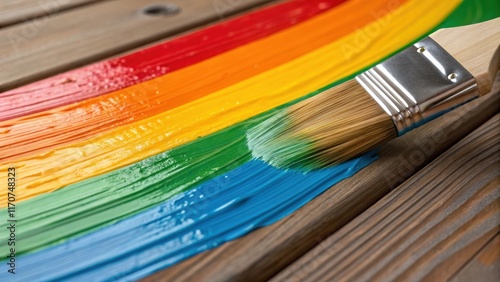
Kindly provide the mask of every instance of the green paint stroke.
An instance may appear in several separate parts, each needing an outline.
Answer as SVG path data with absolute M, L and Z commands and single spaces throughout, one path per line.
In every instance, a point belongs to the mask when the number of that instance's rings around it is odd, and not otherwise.
M 179 193 L 192 188 L 212 178 L 235 168 L 250 160 L 251 155 L 246 145 L 245 134 L 248 129 L 273 114 L 277 110 L 316 94 L 321 91 L 334 85 L 334 83 L 302 98 L 233 126 L 180 147 L 176 148 L 121 169 L 86 180 L 66 187 L 19 203 L 16 207 L 16 215 L 18 222 L 16 250 L 18 254 L 24 254 L 62 242 L 72 237 L 78 236 L 106 226 L 159 204 Z M 437 28 L 463 25 L 491 19 L 500 16 L 500 0 L 471 0 L 463 3 Z M 5 231 L 7 226 L 5 218 L 7 212 L 5 208 L 0 210 L 0 228 Z M 7 247 L 1 247 L 0 256 L 5 257 L 7 253 Z M 351 76 L 335 83 L 335 85 L 353 77 Z M 0 246 L 6 246 L 6 241 L 2 239 Z

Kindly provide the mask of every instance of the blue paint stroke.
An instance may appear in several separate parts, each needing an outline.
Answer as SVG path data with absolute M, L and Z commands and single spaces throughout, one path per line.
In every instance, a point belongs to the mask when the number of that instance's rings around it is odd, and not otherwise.
M 257 228 L 269 225 L 290 214 L 323 192 L 334 184 L 352 175 L 376 159 L 376 154 L 372 152 L 361 157 L 331 168 L 304 173 L 290 170 L 286 171 L 277 169 L 257 160 L 253 160 L 227 173 L 212 179 L 197 187 L 170 199 L 163 204 L 99 230 L 67 241 L 59 245 L 20 257 L 17 261 L 16 276 L 5 272 L 0 273 L 0 281 L 124 281 L 137 280 L 206 250 L 214 248 L 227 241 L 235 239 Z

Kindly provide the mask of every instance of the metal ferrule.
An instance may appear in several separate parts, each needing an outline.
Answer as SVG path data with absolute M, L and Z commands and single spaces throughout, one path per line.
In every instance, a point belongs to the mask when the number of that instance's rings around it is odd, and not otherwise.
M 427 37 L 394 56 L 357 76 L 356 80 L 389 115 L 392 119 L 399 134 L 400 135 L 458 106 L 479 96 L 477 84 L 473 76 L 449 54 L 431 38 Z

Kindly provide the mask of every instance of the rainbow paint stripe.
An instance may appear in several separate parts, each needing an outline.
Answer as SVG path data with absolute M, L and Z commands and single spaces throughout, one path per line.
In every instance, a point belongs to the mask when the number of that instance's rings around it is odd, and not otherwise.
M 362 46 L 359 42 L 360 32 L 348 33 L 334 41 L 278 66 L 189 102 L 181 104 L 153 116 L 108 130 L 90 139 L 44 151 L 41 158 L 27 158 L 16 161 L 17 166 L 23 167 L 23 182 L 18 185 L 18 199 L 23 200 L 39 194 L 55 190 L 78 181 L 123 167 L 210 134 L 303 96 L 347 75 L 397 50 L 401 45 L 408 44 L 417 34 L 421 35 L 439 23 L 455 7 L 449 3 L 437 5 L 429 1 L 425 2 L 413 0 L 406 2 L 398 9 L 365 26 L 366 30 L 378 30 L 379 36 L 367 37 Z M 259 40 L 192 66 L 193 69 L 202 66 L 202 71 L 194 72 L 184 78 L 187 82 L 164 78 L 154 79 L 123 90 L 125 97 L 135 95 L 143 89 L 151 89 L 151 95 L 170 96 L 163 88 L 171 85 L 186 84 L 209 72 L 210 68 L 204 67 L 205 63 L 214 67 L 219 64 L 232 65 L 245 54 L 251 58 L 258 53 L 251 52 Z M 104 124 L 114 116 L 129 111 L 134 105 L 122 104 L 119 92 L 109 100 L 118 99 L 118 105 L 114 111 L 109 111 L 106 103 L 93 104 L 89 110 L 81 109 L 85 114 L 79 119 L 62 118 L 62 122 L 68 126 L 75 122 L 83 123 L 96 114 Z M 342 16 L 347 19 L 354 18 L 344 11 L 332 10 L 331 24 L 320 23 L 316 28 L 325 34 L 345 29 L 352 30 L 351 22 L 338 19 Z M 366 6 L 365 1 L 354 0 L 346 3 L 352 5 L 351 12 L 363 11 Z M 267 49 L 274 50 L 273 45 L 262 44 L 255 48 L 257 52 L 263 52 Z M 0 207 L 6 207 L 6 195 L 0 194 Z M 220 83 L 229 80 L 219 76 L 213 83 Z M 93 121 L 84 130 L 93 130 L 96 125 Z M 183 69 L 178 72 L 164 75 L 169 78 L 187 69 Z M 0 181 L 4 180 L 6 174 L 0 175 Z M 142 99 L 137 99 L 137 104 L 141 105 Z M 56 135 L 66 141 L 66 136 Z M 197 88 L 192 93 L 204 90 Z M 379 0 L 388 5 L 389 1 Z M 45 122 L 49 127 L 54 123 Z M 290 32 L 295 27 L 282 32 Z M 294 35 L 299 38 L 302 32 Z M 374 13 L 369 9 L 366 14 Z M 425 13 L 429 18 L 421 17 Z M 329 15 L 328 12 L 318 17 Z M 146 107 L 155 104 L 147 103 Z M 54 120 L 59 117 L 55 113 Z M 136 119 L 133 115 L 128 119 Z
M 304 21 L 345 1 L 346 0 L 293 0 L 228 21 L 125 56 L 100 62 L 9 91 L 0 93 L 0 99 L 6 103 L 0 104 L 0 121 L 10 119 L 77 102 L 131 86 L 177 70 L 201 61 L 252 41 L 259 39 L 288 27 Z
M 375 1 L 358 11 L 359 17 L 351 17 L 340 25 L 327 24 L 335 21 L 343 13 L 352 13 L 359 8 L 359 4 L 348 3 L 332 11 L 327 12 L 291 29 L 286 29 L 273 35 L 232 50 L 169 74 L 98 97 L 57 109 L 59 115 L 47 115 L 42 113 L 0 123 L 0 127 L 9 130 L 4 141 L 0 141 L 0 145 L 15 148 L 0 154 L 0 162 L 6 162 L 23 154 L 46 150 L 50 147 L 58 146 L 87 138 L 104 131 L 160 114 L 191 102 L 271 69 L 307 53 L 332 41 L 354 30 L 356 24 L 360 25 L 368 22 L 370 11 L 375 10 L 388 11 L 383 8 L 386 1 Z M 68 123 L 67 120 L 81 120 L 77 123 Z M 193 81 L 193 77 L 205 77 L 203 79 Z M 95 115 L 95 111 L 108 113 Z M 325 26 L 320 30 L 315 26 Z M 304 45 L 303 41 L 310 42 Z
M 394 5 L 392 1 L 374 1 L 368 9 L 365 1 L 351 0 L 338 6 L 330 5 L 330 9 L 305 21 L 223 52 L 158 78 L 149 78 L 129 87 L 83 101 L 25 117 L 6 121 L 10 127 L 0 127 L 1 137 L 26 139 L 15 131 L 32 129 L 37 120 L 47 122 L 56 117 L 92 134 L 59 135 L 63 140 L 44 143 L 32 150 L 11 155 L 0 154 L 3 165 L 0 173 L 4 178 L 7 162 L 20 170 L 18 216 L 24 227 L 18 233 L 20 262 L 26 270 L 13 278 L 20 280 L 32 279 L 85 281 L 96 280 L 137 279 L 228 240 L 234 239 L 258 227 L 271 224 L 300 207 L 332 185 L 358 171 L 377 157 L 371 153 L 336 167 L 306 174 L 292 171 L 280 171 L 252 159 L 244 138 L 246 130 L 280 107 L 316 93 L 373 64 L 429 32 L 438 26 L 452 26 L 486 20 L 498 16 L 499 4 L 495 1 L 466 1 L 457 8 L 459 1 L 440 3 L 429 0 L 407 0 Z M 121 111 L 135 118 L 117 121 L 112 118 Z M 171 101 L 195 92 L 192 98 L 165 105 Z M 156 98 L 142 100 L 128 97 L 149 94 Z M 31 137 L 43 138 L 50 128 L 45 128 Z M 87 105 L 89 109 L 78 115 L 78 108 Z M 1 218 L 0 228 L 6 229 L 5 218 Z M 189 92 L 180 92 L 192 84 L 196 84 Z M 173 77 L 181 77 L 179 89 Z M 0 279 L 7 279 L 6 273 L 0 273 Z M 5 208 L 6 200 L 2 195 L 1 204 Z M 307 1 L 295 1 L 300 5 L 306 5 Z M 84 122 L 94 117 L 92 125 Z M 142 113 L 153 107 L 152 113 Z M 265 64 L 276 57 L 275 63 Z M 3 208 L 0 217 L 7 215 Z M 1 249 L 0 254 L 6 256 L 5 250 Z M 232 66 L 231 72 L 223 72 Z M 105 123 L 109 115 L 111 123 Z

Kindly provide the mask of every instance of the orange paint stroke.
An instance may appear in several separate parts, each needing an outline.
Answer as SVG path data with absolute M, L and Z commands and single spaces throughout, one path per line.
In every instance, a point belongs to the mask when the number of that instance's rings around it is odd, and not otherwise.
M 154 116 L 112 129 L 102 133 L 95 137 L 59 148 L 22 160 L 18 160 L 13 164 L 19 172 L 19 180 L 16 184 L 16 201 L 21 201 L 62 188 L 70 184 L 86 179 L 144 160 L 139 170 L 147 170 L 150 162 L 155 160 L 154 155 L 165 152 L 168 159 L 167 151 L 231 126 L 313 92 L 378 61 L 423 35 L 437 25 L 456 8 L 460 0 L 437 2 L 433 0 L 410 0 L 396 10 L 358 30 L 298 58 L 206 96 Z M 0 165 L 0 183 L 7 183 L 7 167 Z M 0 195 L 0 206 L 5 207 L 9 199 L 6 193 Z M 203 153 L 208 160 L 215 153 L 211 151 Z M 192 158 L 185 154 L 182 158 Z M 243 133 L 238 139 L 245 138 Z M 222 148 L 228 144 L 221 143 Z M 168 160 L 175 162 L 175 158 Z M 182 166 L 176 168 L 183 170 Z
M 305 22 L 270 36 L 229 51 L 196 64 L 148 81 L 92 99 L 27 116 L 0 122 L 0 164 L 6 164 L 22 157 L 31 156 L 74 142 L 88 139 L 98 134 L 119 126 L 150 117 L 197 99 L 285 63 L 342 37 L 393 11 L 406 1 L 382 0 L 367 1 L 359 0 L 351 0 Z

